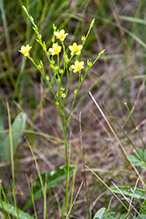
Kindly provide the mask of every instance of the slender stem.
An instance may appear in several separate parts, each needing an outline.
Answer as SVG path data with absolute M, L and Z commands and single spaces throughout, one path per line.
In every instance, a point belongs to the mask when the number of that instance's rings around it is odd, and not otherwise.
M 8 102 L 7 103 L 8 119 L 9 124 L 9 128 L 10 142 L 10 146 L 11 162 L 11 166 L 12 178 L 12 182 L 13 188 L 12 188 L 14 200 L 16 212 L 17 212 L 17 219 L 18 219 L 18 211 L 16 199 L 15 186 L 15 180 L 14 171 L 14 167 L 13 152 L 13 139 L 12 134 L 11 119 L 10 110 Z
M 68 214 L 68 195 L 69 179 L 69 165 L 68 150 L 67 134 L 67 123 L 65 115 L 65 107 L 64 104 L 62 108 L 58 108 L 60 109 L 59 112 L 60 117 L 62 125 L 64 136 L 65 152 L 66 169 L 66 188 L 65 201 L 64 205 L 62 211 L 63 209 L 62 213 L 63 213 L 66 206 L 66 211 Z
M 67 132 L 66 124 L 64 130 L 65 145 L 65 152 L 66 166 L 66 195 L 65 199 L 66 205 L 66 211 L 68 214 L 68 190 L 69 176 L 69 169 L 68 154 L 68 146 L 67 139 L 67 135 L 66 130 Z

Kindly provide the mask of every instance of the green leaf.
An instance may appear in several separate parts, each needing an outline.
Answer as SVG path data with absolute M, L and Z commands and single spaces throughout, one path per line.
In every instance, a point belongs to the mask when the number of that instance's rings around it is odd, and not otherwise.
M 47 183 L 47 189 L 51 188 L 55 188 L 57 186 L 65 179 L 66 179 L 66 166 L 63 166 L 57 169 L 52 171 L 50 170 L 40 174 L 42 178 L 43 184 Z M 34 199 L 35 200 L 36 200 L 42 197 L 43 195 L 42 189 L 40 181 L 39 176 L 35 179 L 35 183 L 33 187 Z M 30 197 L 27 202 L 24 204 L 22 208 L 23 210 L 24 211 L 30 207 L 32 206 L 32 201 Z M 69 168 L 69 174 L 70 176 L 74 174 L 73 173 L 75 168 L 74 166 Z
M 140 217 L 142 219 L 146 219 L 146 214 L 141 214 Z
M 140 216 L 138 215 L 137 219 L 141 218 L 145 218 L 143 217 L 144 215 L 146 219 L 146 200 L 144 200 L 144 201 L 139 212 L 140 214 Z
M 127 159 L 133 162 L 135 166 L 140 166 L 142 168 L 146 168 L 145 166 L 139 158 L 133 155 L 129 155 L 128 157 L 127 155 Z
M 146 150 L 144 150 L 144 159 L 146 162 Z
M 103 215 L 106 211 L 106 208 L 102 208 L 98 210 L 94 216 L 93 219 L 101 219 Z
M 26 114 L 24 113 L 20 113 L 15 119 L 11 127 L 12 131 L 12 138 L 13 152 L 15 152 L 17 148 L 18 144 L 20 138 L 26 123 Z M 0 155 L 0 161 L 1 161 L 5 162 L 10 161 L 11 157 L 10 152 L 10 134 L 8 134 L 3 142 L 0 142 L 1 146 L 0 147 L 1 150 Z
M 4 202 L 5 201 L 0 201 L 0 208 L 5 211 L 9 214 L 10 214 L 17 218 L 22 219 L 34 219 L 34 218 L 20 210 L 18 210 L 18 218 L 17 216 L 17 212 L 15 207 L 14 206 Z
M 122 216 L 121 215 L 120 219 L 125 219 L 126 217 L 126 215 Z
M 146 199 L 146 191 L 142 189 L 136 188 L 137 189 L 132 188 L 129 186 L 119 186 L 118 188 L 114 187 L 109 188 L 114 192 L 119 194 L 123 193 L 123 194 L 128 196 L 131 197 L 139 199 Z
M 144 154 L 142 150 L 143 149 L 136 149 L 136 153 L 140 159 L 144 159 Z
M 141 24 L 146 25 L 146 20 L 138 18 L 127 16 L 118 16 L 119 19 L 122 20 L 128 21 L 134 23 L 132 22 L 137 23 Z

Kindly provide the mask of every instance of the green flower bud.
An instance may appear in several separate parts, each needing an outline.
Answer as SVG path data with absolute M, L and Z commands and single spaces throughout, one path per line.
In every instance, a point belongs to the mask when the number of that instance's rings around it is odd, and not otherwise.
M 64 72 L 64 70 L 63 69 L 59 69 L 59 73 L 62 75 Z
M 41 69 L 41 65 L 39 64 L 38 63 L 37 67 L 40 71 Z
M 51 69 L 52 67 L 53 72 L 55 75 L 58 74 L 59 70 L 59 67 L 58 66 L 50 65 Z
M 70 65 L 69 70 L 71 73 L 73 70 L 73 69 Z
M 84 42 L 86 39 L 86 37 L 84 36 L 82 36 L 81 40 Z
M 45 42 L 43 40 L 43 50 L 47 51 L 47 48 Z
M 55 24 L 53 24 L 53 28 L 54 32 L 57 30 L 57 26 L 56 28 Z
M 93 64 L 91 64 L 93 63 L 88 60 L 87 61 L 87 66 L 91 68 Z
M 48 81 L 50 80 L 50 79 L 48 75 L 46 77 L 47 82 Z
M 62 87 L 61 89 L 60 87 L 60 91 L 62 91 L 62 92 L 66 89 Z
M 90 26 L 92 28 L 94 24 L 95 20 L 95 18 L 94 18 L 91 23 Z
M 58 106 L 59 106 L 59 102 L 57 101 L 54 103 Z
M 63 56 L 65 62 L 68 63 L 69 61 L 69 59 L 66 53 L 64 53 Z
M 59 77 L 57 80 L 58 84 L 60 84 L 61 80 Z
M 76 88 L 74 91 L 75 96 L 77 94 L 78 90 Z
M 53 65 L 56 63 L 54 62 L 56 61 L 52 60 L 50 62 L 50 66 L 52 64 Z

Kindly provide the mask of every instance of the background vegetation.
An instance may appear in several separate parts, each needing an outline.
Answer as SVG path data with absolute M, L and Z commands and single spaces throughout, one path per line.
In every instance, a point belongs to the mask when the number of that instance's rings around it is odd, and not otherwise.
M 65 164 L 64 157 L 64 148 L 62 131 L 59 125 L 59 118 L 57 108 L 55 104 L 54 99 L 46 84 L 38 71 L 27 58 L 22 56 L 18 51 L 22 45 L 29 43 L 33 48 L 30 55 L 37 61 L 42 60 L 45 64 L 45 71 L 48 72 L 49 68 L 47 61 L 40 47 L 36 41 L 36 36 L 33 30 L 30 22 L 22 9 L 22 5 L 25 5 L 29 12 L 33 17 L 49 49 L 51 45 L 51 40 L 54 24 L 60 29 L 64 29 L 69 35 L 66 40 L 69 45 L 75 41 L 79 43 L 82 35 L 86 34 L 92 19 L 95 18 L 95 24 L 82 52 L 82 60 L 86 61 L 88 59 L 93 61 L 101 50 L 106 50 L 100 59 L 91 69 L 81 88 L 71 120 L 68 129 L 68 139 L 71 139 L 71 164 L 77 166 L 75 181 L 74 197 L 84 179 L 83 162 L 82 154 L 86 164 L 101 177 L 108 186 L 113 186 L 112 181 L 118 186 L 122 185 L 127 186 L 134 187 L 137 179 L 137 174 L 129 163 L 118 142 L 101 114 L 93 102 L 88 92 L 90 91 L 101 108 L 107 119 L 114 129 L 127 154 L 133 153 L 133 148 L 127 140 L 108 112 L 105 106 L 111 111 L 117 121 L 127 134 L 136 148 L 144 149 L 146 137 L 145 132 L 146 112 L 145 77 L 146 71 L 145 64 L 146 58 L 145 51 L 146 47 L 145 40 L 145 15 L 146 1 L 138 0 L 121 0 L 84 0 L 56 0 L 52 1 L 46 0 L 34 0 L 4 1 L 0 0 L 0 8 L 1 12 L 0 21 L 0 129 L 8 131 L 8 115 L 6 101 L 9 104 L 12 122 L 20 112 L 26 113 L 27 117 L 27 121 L 23 135 L 19 141 L 19 148 L 16 150 L 14 159 L 16 183 L 16 196 L 19 209 L 23 209 L 23 205 L 28 199 L 30 195 L 29 188 L 27 181 L 31 181 L 31 177 L 34 179 L 38 175 L 34 161 L 26 139 L 28 140 L 35 154 L 41 172 L 48 170 L 53 170 Z M 111 199 L 112 195 L 98 179 L 87 169 L 85 170 L 88 192 L 88 198 L 93 214 L 102 207 L 110 208 L 117 213 L 119 212 L 124 213 L 124 209 L 115 198 Z M 49 189 L 47 202 L 48 208 L 48 218 L 58 218 L 60 214 L 60 206 L 63 201 L 64 191 L 64 180 L 54 189 Z M 0 162 L 0 176 L 6 196 L 12 204 L 11 183 L 11 170 L 9 162 Z M 74 217 L 81 218 L 88 218 L 86 194 L 84 184 L 77 197 L 74 207 Z M 70 88 L 68 103 L 72 101 L 73 97 L 78 81 L 75 75 Z M 36 207 L 38 214 L 38 218 L 43 218 L 43 198 L 36 201 Z M 33 208 L 29 206 L 26 210 L 29 214 L 33 215 Z M 144 178 L 145 170 L 138 169 L 140 176 Z M 81 117 L 82 133 L 80 132 L 79 115 L 82 111 Z M 124 103 L 126 103 L 133 116 L 132 120 Z M 141 202 L 137 203 L 137 209 L 140 208 Z M 82 134 L 82 145 L 80 141 L 80 134 Z M 141 181 L 138 186 L 142 187 Z

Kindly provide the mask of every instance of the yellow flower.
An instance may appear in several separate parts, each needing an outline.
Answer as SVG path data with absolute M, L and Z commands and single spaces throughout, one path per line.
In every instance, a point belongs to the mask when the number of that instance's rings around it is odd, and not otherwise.
M 65 32 L 62 28 L 62 30 L 59 31 L 61 32 L 56 32 L 58 31 L 54 32 L 54 34 L 57 38 L 58 39 L 61 41 L 64 41 L 66 37 L 68 34 L 69 33 L 65 33 Z
M 75 70 L 73 70 L 74 73 L 78 72 L 82 69 L 84 68 L 84 62 L 83 61 L 79 62 L 80 61 L 75 61 L 74 65 L 71 66 L 71 68 Z
M 80 55 L 81 51 L 81 49 L 84 47 L 82 45 L 78 45 L 75 43 L 74 42 L 72 46 L 69 46 L 69 48 L 71 51 L 71 55 L 76 54 L 76 55 Z
M 29 54 L 29 52 L 32 47 L 28 44 L 26 46 L 22 45 L 24 46 L 21 46 L 21 50 L 18 51 L 21 52 L 24 56 L 28 56 Z
M 49 52 L 53 55 L 58 55 L 61 51 L 62 47 L 60 46 L 56 43 L 55 43 L 51 46 L 53 47 L 49 49 Z
M 64 98 L 66 98 L 66 94 L 64 93 L 62 93 L 61 97 Z

